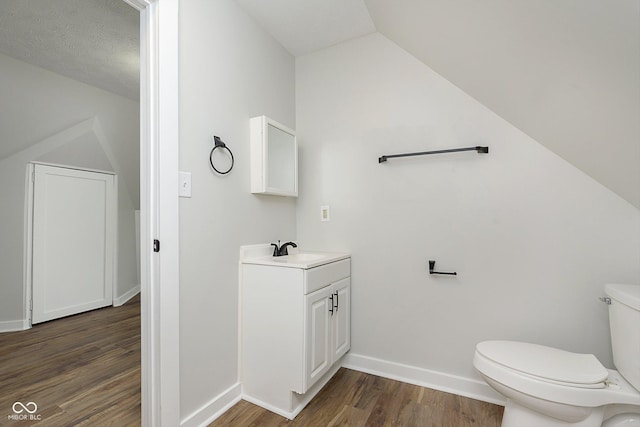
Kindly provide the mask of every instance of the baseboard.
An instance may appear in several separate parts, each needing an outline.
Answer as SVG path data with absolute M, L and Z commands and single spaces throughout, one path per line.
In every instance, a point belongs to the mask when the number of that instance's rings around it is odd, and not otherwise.
M 140 285 L 137 285 L 122 295 L 113 299 L 113 306 L 116 307 L 124 305 L 124 304 L 139 293 L 140 293 L 141 287 Z
M 343 367 L 383 377 L 458 395 L 486 402 L 504 406 L 506 400 L 484 382 L 473 379 L 440 372 L 356 354 L 348 353 L 345 358 L 342 365 Z
M 26 330 L 31 328 L 29 321 L 25 319 L 26 320 L 4 321 L 0 321 L 0 333 L 8 332 L 12 332 Z
M 182 427 L 204 427 L 208 425 L 241 400 L 241 383 L 236 383 L 190 415 L 183 420 L 180 425 Z

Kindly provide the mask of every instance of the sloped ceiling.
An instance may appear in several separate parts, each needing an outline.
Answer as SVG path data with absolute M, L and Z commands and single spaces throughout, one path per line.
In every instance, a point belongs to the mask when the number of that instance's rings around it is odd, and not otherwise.
M 640 209 L 640 0 L 269 0 L 235 0 L 294 55 L 301 55 L 376 31 L 380 32 L 515 126 Z M 132 99 L 138 98 L 138 12 L 121 0 L 1 0 L 0 5 L 0 52 Z
M 635 0 L 355 0 L 333 3 L 330 19 L 324 16 L 322 0 L 276 0 L 268 2 L 255 0 L 235 0 L 294 55 L 300 55 L 377 30 L 518 128 L 640 209 L 640 1 Z M 347 22 L 362 23 L 369 19 L 373 22 L 373 28 L 354 24 L 354 33 L 338 32 Z M 308 31 L 309 25 L 298 24 L 313 21 L 313 31 Z M 315 42 L 320 38 L 328 41 L 323 46 Z
M 311 52 L 337 44 L 349 39 L 368 34 L 376 31 L 375 27 L 363 1 L 358 0 L 235 0 L 246 11 L 293 55 L 296 56 Z
M 139 12 L 121 0 L 0 0 L 0 52 L 19 60 L 41 67 L 65 76 L 134 100 L 139 99 Z

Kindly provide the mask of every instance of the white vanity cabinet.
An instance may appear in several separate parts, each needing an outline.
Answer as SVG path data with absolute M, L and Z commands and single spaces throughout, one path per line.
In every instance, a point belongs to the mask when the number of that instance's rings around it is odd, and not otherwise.
M 339 368 L 338 360 L 350 349 L 350 258 L 346 255 L 340 259 L 310 268 L 246 263 L 241 264 L 241 379 L 244 399 L 291 419 L 299 412 Z

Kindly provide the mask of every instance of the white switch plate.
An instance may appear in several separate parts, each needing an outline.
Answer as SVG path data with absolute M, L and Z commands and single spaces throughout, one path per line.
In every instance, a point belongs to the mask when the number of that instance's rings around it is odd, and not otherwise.
M 321 218 L 320 218 L 322 222 L 330 221 L 330 207 L 328 206 L 322 206 L 320 207 L 321 211 Z
M 192 187 L 191 180 L 191 172 L 179 172 L 179 197 L 191 197 L 191 191 Z

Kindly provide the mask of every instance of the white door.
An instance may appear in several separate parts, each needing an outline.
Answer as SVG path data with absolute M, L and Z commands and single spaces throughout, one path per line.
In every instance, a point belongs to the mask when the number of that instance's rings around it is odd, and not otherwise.
M 333 320 L 333 331 L 332 338 L 333 342 L 332 349 L 334 362 L 344 355 L 350 348 L 350 278 L 346 278 L 333 285 L 335 305 Z
M 32 300 L 33 306 L 32 323 L 38 323 L 113 304 L 112 295 L 114 279 L 116 233 L 116 182 L 115 175 L 35 164 L 33 210 Z
M 333 311 L 332 287 L 328 286 L 305 296 L 307 316 L 307 330 L 305 336 L 306 341 L 305 384 L 303 392 L 305 392 L 323 375 L 328 371 L 331 365 L 330 335 L 331 331 L 331 319 Z

